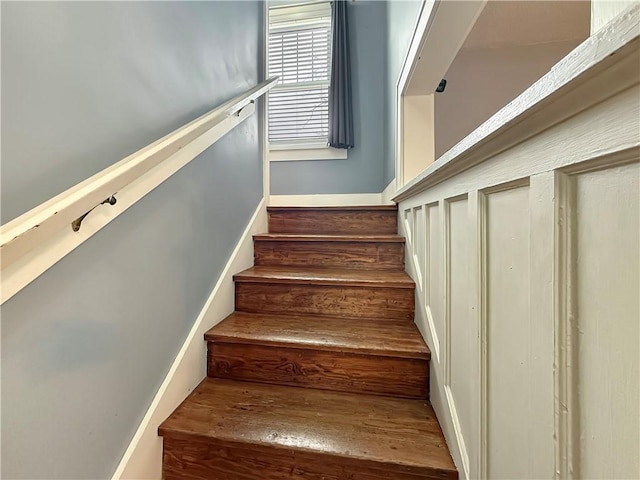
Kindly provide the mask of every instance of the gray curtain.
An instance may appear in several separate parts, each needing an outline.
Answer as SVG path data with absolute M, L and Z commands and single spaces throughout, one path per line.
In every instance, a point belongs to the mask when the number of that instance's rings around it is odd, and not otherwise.
M 332 54 L 331 77 L 329 91 L 329 129 L 328 142 L 330 147 L 345 149 L 354 147 L 353 130 L 350 64 L 347 7 L 347 2 L 343 0 L 333 0 L 332 5 L 332 26 L 333 30 L 332 41 Z

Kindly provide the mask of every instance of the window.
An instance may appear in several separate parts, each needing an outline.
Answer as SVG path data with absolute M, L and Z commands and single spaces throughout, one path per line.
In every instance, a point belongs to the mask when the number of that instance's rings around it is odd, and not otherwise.
M 329 2 L 315 2 L 306 4 L 270 6 L 269 11 L 269 33 L 268 66 L 269 76 L 280 76 L 279 81 L 269 95 L 269 112 L 268 125 L 270 148 L 295 148 L 326 147 L 328 135 L 328 91 L 330 78 L 331 6 Z

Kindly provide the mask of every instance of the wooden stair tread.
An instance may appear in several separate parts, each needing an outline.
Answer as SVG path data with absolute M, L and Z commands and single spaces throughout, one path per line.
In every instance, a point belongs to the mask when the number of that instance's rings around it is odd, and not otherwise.
M 234 282 L 275 283 L 293 283 L 307 285 L 337 285 L 415 289 L 415 282 L 403 271 L 363 271 L 343 269 L 334 269 L 271 267 L 258 267 L 250 268 L 235 275 Z
M 317 212 L 328 211 L 326 212 L 345 211 L 397 211 L 398 209 L 397 205 L 376 205 L 372 206 L 267 206 L 267 212 L 286 212 L 290 211 L 297 212 L 310 211 Z
M 328 242 L 356 242 L 405 243 L 405 238 L 396 234 L 378 235 L 373 235 L 339 234 L 335 235 L 325 234 L 300 234 L 268 233 L 254 235 L 254 240 L 259 241 L 273 241 Z
M 227 380 L 206 378 L 159 428 L 159 434 L 164 437 L 206 439 L 210 441 L 321 454 L 343 461 L 357 461 L 368 466 L 374 465 L 389 472 L 398 471 L 409 472 L 430 477 L 438 472 L 438 478 L 457 478 L 457 473 L 433 410 L 427 401 L 402 399 L 270 385 L 252 384 Z
M 276 315 L 235 312 L 208 331 L 204 336 L 207 341 L 219 341 L 238 343 L 285 346 L 295 348 L 307 348 L 409 358 L 430 359 L 430 352 L 415 324 L 404 320 L 381 320 L 357 318 L 347 318 L 306 315 Z

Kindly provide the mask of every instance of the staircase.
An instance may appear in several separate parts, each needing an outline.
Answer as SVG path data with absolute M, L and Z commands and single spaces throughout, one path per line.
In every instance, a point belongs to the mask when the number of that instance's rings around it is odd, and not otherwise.
M 164 440 L 163 475 L 166 480 L 182 479 L 259 480 L 292 479 L 335 480 L 378 480 L 457 479 L 457 474 L 435 414 L 427 399 L 430 353 L 413 321 L 415 284 L 404 272 L 404 239 L 397 235 L 397 211 L 395 206 L 369 207 L 269 207 L 269 234 L 254 236 L 255 266 L 236 275 L 236 311 L 205 334 L 208 348 L 207 377 L 158 429 Z

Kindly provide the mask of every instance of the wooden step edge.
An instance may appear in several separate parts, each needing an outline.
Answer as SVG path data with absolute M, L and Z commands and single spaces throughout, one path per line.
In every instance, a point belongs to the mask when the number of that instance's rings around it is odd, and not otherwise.
M 395 205 L 375 205 L 371 206 L 267 206 L 267 212 L 282 212 L 293 211 L 297 212 L 306 211 L 326 211 L 330 212 L 337 211 L 388 211 L 397 212 L 399 206 Z
M 263 278 L 265 277 L 234 276 L 234 282 L 239 283 L 282 284 L 289 284 L 298 286 L 302 285 L 337 286 L 353 287 L 376 288 L 386 288 L 407 289 L 414 290 L 415 284 L 392 282 L 387 283 L 381 282 L 371 282 L 354 280 L 322 279 L 306 279 L 282 277 L 275 277 Z M 383 273 L 386 271 L 378 271 Z
M 375 317 L 368 317 L 352 316 L 344 314 L 334 315 L 326 315 L 314 313 L 296 313 L 292 314 L 284 313 L 270 313 L 250 312 L 235 310 L 224 319 L 235 314 L 250 315 L 258 315 L 281 316 L 290 317 L 288 316 L 301 317 L 309 316 L 316 318 L 339 318 L 345 322 L 352 321 L 365 321 L 380 322 L 381 324 L 388 323 L 408 323 L 417 326 L 413 320 L 409 321 L 404 319 L 392 318 L 387 318 L 383 316 Z M 221 321 L 209 329 L 211 330 L 215 328 L 223 322 Z
M 276 241 L 285 242 L 289 241 L 302 242 L 329 242 L 336 243 L 340 242 L 359 243 L 405 243 L 405 238 L 401 236 L 392 234 L 386 235 L 358 235 L 338 234 L 334 235 L 324 234 L 257 234 L 253 236 L 254 241 L 260 242 L 263 241 Z
M 204 334 L 205 341 L 212 343 L 239 344 L 246 345 L 256 345 L 268 347 L 279 347 L 302 350 L 316 350 L 340 353 L 347 353 L 370 356 L 388 357 L 429 361 L 431 358 L 431 353 L 427 346 L 422 351 L 412 350 L 376 349 L 377 348 L 356 347 L 340 344 L 322 344 L 300 341 L 296 342 L 292 341 L 278 340 L 245 336 L 237 336 L 215 333 L 213 328 Z
M 394 473 L 399 471 L 429 480 L 458 480 L 458 470 L 438 467 L 427 467 L 408 462 L 398 461 L 385 461 L 362 456 L 342 454 L 335 452 L 328 452 L 298 445 L 294 446 L 288 446 L 261 441 L 242 440 L 235 437 L 222 435 L 218 436 L 208 435 L 196 432 L 166 428 L 161 424 L 158 428 L 158 433 L 160 437 L 186 441 L 199 441 L 209 444 L 222 444 L 231 448 L 263 451 L 266 455 L 270 451 L 283 452 L 294 452 L 326 458 L 327 461 L 337 461 L 353 468 L 363 464 L 369 468 L 373 468 L 383 473 Z
M 267 276 L 256 274 L 252 267 L 233 276 L 233 280 L 237 283 L 286 284 L 290 284 L 298 286 L 305 285 L 341 286 L 350 287 L 381 288 L 415 289 L 416 283 L 407 275 L 406 279 L 386 281 L 380 278 L 386 274 L 395 273 L 397 271 L 367 271 L 371 278 L 357 278 L 357 274 L 363 271 L 356 269 L 349 270 L 347 269 L 340 271 L 344 278 L 330 277 L 314 277 L 313 273 L 323 274 L 323 271 L 330 271 L 335 269 L 317 269 L 313 271 L 311 269 L 299 267 L 272 273 Z M 310 272 L 309 276 L 301 276 L 295 275 L 294 271 L 303 272 Z M 267 271 L 278 267 L 259 267 Z M 351 277 L 348 275 L 356 275 Z

